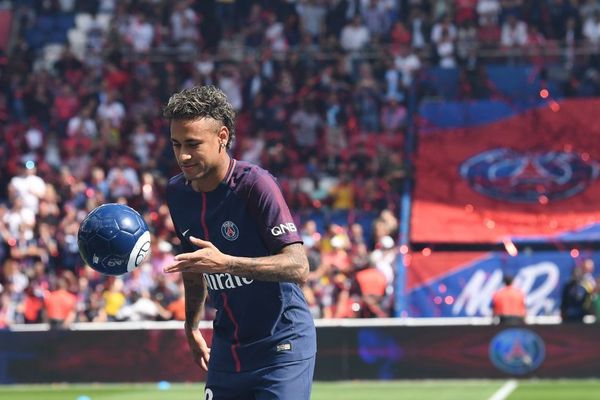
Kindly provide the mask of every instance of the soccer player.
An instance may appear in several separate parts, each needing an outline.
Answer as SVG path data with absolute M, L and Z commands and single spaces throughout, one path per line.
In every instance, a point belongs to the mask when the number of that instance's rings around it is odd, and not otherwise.
M 233 159 L 227 152 L 234 138 L 234 110 L 222 91 L 210 85 L 186 89 L 171 96 L 163 114 L 170 120 L 171 139 L 175 156 L 182 172 L 169 180 L 167 192 L 167 203 L 184 252 L 176 256 L 174 263 L 164 269 L 166 273 L 182 272 L 185 289 L 185 331 L 195 362 L 208 371 L 205 393 L 206 400 L 244 399 L 267 400 L 275 399 L 302 400 L 310 398 L 316 348 L 316 333 L 313 321 L 300 286 L 307 279 L 308 263 L 299 233 L 279 188 L 270 174 L 257 166 Z M 198 328 L 207 292 L 216 308 L 212 345 L 210 350 Z

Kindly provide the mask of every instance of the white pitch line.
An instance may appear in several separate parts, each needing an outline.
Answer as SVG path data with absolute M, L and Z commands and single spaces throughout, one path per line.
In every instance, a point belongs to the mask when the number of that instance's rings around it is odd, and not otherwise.
M 504 385 L 493 394 L 488 400 L 503 400 L 505 399 L 517 388 L 518 384 L 516 380 L 512 380 L 507 381 Z

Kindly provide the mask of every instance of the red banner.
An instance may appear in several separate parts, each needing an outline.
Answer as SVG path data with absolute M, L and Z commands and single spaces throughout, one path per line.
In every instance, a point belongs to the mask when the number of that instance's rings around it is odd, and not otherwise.
M 412 218 L 412 242 L 498 242 L 507 236 L 542 237 L 578 229 L 600 221 L 600 182 L 598 178 L 600 155 L 600 124 L 596 113 L 600 114 L 600 100 L 570 100 L 560 103 L 549 103 L 547 107 L 538 108 L 505 120 L 479 127 L 443 130 L 421 136 L 416 161 L 416 183 L 414 207 Z

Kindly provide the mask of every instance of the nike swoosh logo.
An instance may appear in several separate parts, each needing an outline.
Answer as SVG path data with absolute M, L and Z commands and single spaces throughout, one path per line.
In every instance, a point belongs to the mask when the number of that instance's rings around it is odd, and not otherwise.
M 182 236 L 185 237 L 190 230 L 191 229 L 188 229 L 182 232 Z

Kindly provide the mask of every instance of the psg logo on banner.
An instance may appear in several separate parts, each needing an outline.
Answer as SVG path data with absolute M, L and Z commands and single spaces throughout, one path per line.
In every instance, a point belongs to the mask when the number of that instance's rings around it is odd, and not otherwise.
M 506 148 L 498 148 L 478 154 L 463 162 L 460 168 L 460 176 L 467 181 L 471 188 L 479 193 L 495 199 L 519 203 L 540 203 L 544 204 L 550 201 L 565 199 L 584 191 L 588 185 L 597 178 L 600 170 L 598 163 L 590 159 L 589 155 L 564 152 L 542 152 L 524 153 Z
M 532 331 L 527 329 L 514 328 L 504 330 L 496 335 L 492 340 L 489 347 L 489 357 L 493 364 L 501 371 L 511 374 L 522 375 L 537 369 L 541 364 L 545 357 L 545 346 L 543 341 L 537 334 Z
M 226 221 L 222 224 L 221 228 L 221 232 L 224 238 L 229 241 L 235 241 L 239 236 L 239 230 L 236 224 L 231 221 Z

